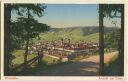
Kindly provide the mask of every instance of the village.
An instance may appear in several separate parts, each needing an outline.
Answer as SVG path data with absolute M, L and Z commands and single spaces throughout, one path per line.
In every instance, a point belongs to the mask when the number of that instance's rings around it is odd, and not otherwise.
M 123 75 L 124 53 L 124 35 L 123 31 L 124 25 L 124 20 L 123 16 L 124 12 L 124 5 L 119 4 L 113 5 L 115 4 L 80 4 L 82 5 L 74 4 L 5 4 L 4 17 L 5 18 L 4 25 L 5 28 L 4 33 L 4 72 L 6 76 L 11 75 L 11 76 L 15 75 L 20 76 L 24 75 L 25 76 L 52 76 L 89 76 L 118 75 Z M 115 16 L 121 16 L 117 19 L 115 19 Z
M 47 55 L 52 56 L 50 57 L 61 59 L 63 61 L 68 61 L 68 59 L 71 59 L 76 57 L 80 55 L 85 55 L 89 54 L 89 53 L 93 55 L 92 52 L 93 54 L 93 52 L 98 50 L 98 43 L 92 42 L 85 42 L 87 41 L 83 42 L 78 42 L 74 44 L 73 45 L 70 41 L 70 39 L 60 39 L 62 40 L 55 41 L 44 43 L 40 42 L 35 44 L 30 44 L 28 48 L 29 48 L 29 54 L 33 54 L 33 53 L 37 54 L 41 55 L 39 54 Z M 67 60 L 64 60 L 65 59 Z

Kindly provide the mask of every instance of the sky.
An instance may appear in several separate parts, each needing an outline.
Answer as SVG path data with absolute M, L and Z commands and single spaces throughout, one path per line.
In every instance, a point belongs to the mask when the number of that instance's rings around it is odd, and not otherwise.
M 41 22 L 44 22 L 54 27 L 66 27 L 79 26 L 83 26 L 96 25 L 98 24 L 97 22 L 98 14 L 96 13 L 98 9 L 97 5 L 81 5 L 77 4 L 77 5 L 70 4 L 66 5 L 62 4 L 56 5 L 58 4 L 54 5 L 50 4 L 46 6 L 48 7 L 46 8 L 44 16 L 41 18 L 40 19 Z
M 88 26 L 97 26 L 99 25 L 98 20 L 99 20 L 98 17 L 99 19 L 98 15 L 99 17 L 98 12 L 98 5 L 96 4 L 46 4 L 47 7 L 44 12 L 44 16 L 40 17 L 41 18 L 35 17 L 39 22 L 47 24 L 52 27 L 59 28 L 71 27 L 80 26 L 82 27 L 85 26 L 83 27 Z M 104 21 L 104 25 L 108 27 L 112 27 L 115 26 L 115 25 L 110 22 L 115 21 L 117 22 L 116 26 L 121 26 L 120 25 L 120 19 L 118 18 L 113 19 L 105 18 Z

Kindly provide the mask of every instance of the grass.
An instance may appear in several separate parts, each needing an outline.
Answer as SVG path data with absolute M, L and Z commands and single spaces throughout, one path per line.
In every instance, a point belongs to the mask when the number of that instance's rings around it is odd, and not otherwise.
M 19 73 L 16 75 L 32 75 L 33 74 L 34 76 L 35 72 L 37 72 L 41 70 L 52 69 L 50 68 L 56 67 L 61 65 L 70 63 L 75 62 L 79 60 L 84 59 L 90 56 L 79 56 L 70 61 L 66 62 L 61 62 L 58 60 L 54 58 L 52 58 L 48 56 L 44 56 L 42 59 L 41 63 L 39 64 L 37 64 L 37 62 L 28 67 L 27 69 L 22 71 L 22 69 L 19 69 L 18 72 L 15 73 Z M 24 61 L 24 50 L 15 50 L 13 53 L 13 54 L 15 57 L 12 61 L 14 65 L 14 67 L 15 67 L 23 63 Z M 37 56 L 36 54 L 28 54 L 28 60 L 29 60 Z
M 24 52 L 26 51 L 22 50 L 14 50 L 16 51 L 12 51 L 14 52 L 12 53 L 14 57 L 14 60 L 13 58 L 12 63 L 14 66 L 15 67 L 23 63 L 24 61 Z M 48 65 L 53 65 L 58 63 L 58 60 L 54 58 L 52 58 L 48 56 L 44 56 L 42 59 L 42 61 L 46 63 Z M 73 59 L 75 61 L 76 60 L 77 61 L 83 58 L 85 58 L 89 56 L 87 55 L 83 56 L 79 56 Z M 29 60 L 37 56 L 37 54 L 28 54 L 28 60 Z M 96 52 L 95 54 L 97 54 Z
M 14 57 L 15 57 L 12 61 L 13 64 L 19 65 L 23 63 L 24 61 L 24 50 L 15 50 L 13 53 Z M 46 62 L 48 65 L 53 64 L 57 62 L 57 59 L 52 58 L 47 56 L 44 56 L 42 59 L 42 61 Z M 28 60 L 29 60 L 37 56 L 37 54 L 28 54 Z
M 105 65 L 104 75 L 109 76 L 118 76 L 119 74 L 119 65 L 120 67 L 118 56 L 117 54 L 116 56 L 114 56 L 110 62 L 106 64 Z
M 40 34 L 40 38 L 41 36 L 40 40 L 36 39 L 33 40 L 33 42 L 39 42 L 37 41 L 45 42 L 49 41 L 60 40 L 62 38 L 66 38 L 71 39 L 71 42 L 74 43 L 78 42 L 79 41 L 88 41 L 86 42 L 90 41 L 94 42 L 98 42 L 99 38 L 99 37 L 98 33 L 94 33 L 87 35 L 89 34 L 84 34 L 85 32 L 80 28 L 76 28 L 78 29 L 71 29 L 67 30 L 63 29 L 57 32 L 47 32 Z
M 24 61 L 24 50 L 16 50 L 11 54 L 13 54 L 15 58 L 12 60 L 12 63 L 15 65 L 19 65 L 23 63 Z M 36 54 L 28 54 L 28 60 L 29 60 L 37 56 Z
M 97 50 L 96 52 L 94 52 L 91 54 L 90 55 L 91 52 L 88 54 L 78 56 L 70 60 L 71 62 L 75 62 L 80 60 L 85 59 L 91 56 L 98 55 L 99 54 Z
M 71 62 L 75 62 L 80 60 L 83 59 L 90 57 L 86 55 L 87 56 L 78 56 L 72 59 Z
M 13 71 L 15 72 L 11 74 L 19 73 L 16 75 L 25 75 L 23 74 L 27 75 L 31 74 L 32 72 L 32 74 L 38 70 L 40 69 L 44 69 L 55 66 L 58 64 L 60 64 L 58 60 L 57 59 L 46 56 L 45 55 L 42 59 L 42 61 L 39 65 L 37 62 L 34 63 L 25 70 L 23 72 L 21 68 L 20 67 L 17 71 Z M 24 61 L 24 50 L 16 50 L 12 53 L 15 58 L 13 58 L 12 63 L 13 63 L 13 67 L 10 68 L 13 68 L 23 63 Z M 37 56 L 37 54 L 28 54 L 28 60 L 29 60 Z
M 48 65 L 53 65 L 58 63 L 58 60 L 54 58 L 52 58 L 48 56 L 44 56 L 42 59 L 42 61 L 46 63 Z
M 67 38 L 71 39 L 71 42 L 74 43 L 75 43 L 79 41 L 85 41 L 89 42 L 87 41 L 98 42 L 99 40 L 99 36 L 98 32 L 97 32 L 94 30 L 92 30 L 96 32 L 89 31 L 87 30 L 83 30 L 83 28 L 76 28 L 72 29 L 72 28 L 70 29 L 61 29 L 60 31 L 50 32 L 41 33 L 40 36 L 41 37 L 40 40 L 36 39 L 33 39 L 34 44 L 35 43 L 40 41 L 42 42 L 46 42 L 50 41 L 59 40 L 63 37 L 63 38 Z M 46 69 L 56 67 L 60 65 L 66 64 L 72 62 L 78 61 L 84 58 L 84 59 L 90 56 L 79 56 L 75 58 L 71 61 L 62 63 L 63 62 L 60 62 L 56 59 L 46 56 L 45 55 L 42 59 L 42 62 L 39 64 L 35 63 L 26 70 L 25 71 L 24 73 L 18 74 L 21 75 L 21 74 L 25 75 L 23 74 L 27 75 L 34 74 L 34 73 L 43 69 L 45 70 Z M 14 52 L 12 53 L 14 57 L 12 61 L 12 62 L 14 66 L 14 67 L 23 63 L 24 61 L 24 50 L 14 50 L 16 51 L 12 51 Z M 28 60 L 29 60 L 37 56 L 37 54 L 29 54 L 28 56 Z M 114 67 L 112 66 L 114 61 L 112 61 L 105 67 Z M 96 54 L 94 55 L 99 54 L 97 52 L 95 53 L 93 55 Z M 93 54 L 91 54 L 89 54 L 91 55 Z
M 65 62 L 63 63 L 54 58 L 52 58 L 48 56 L 44 56 L 42 59 L 41 63 L 39 64 L 35 63 L 31 66 L 26 69 L 27 70 L 24 70 L 21 72 L 15 75 L 37 75 L 34 73 L 41 71 L 51 69 L 59 66 L 62 65 L 75 62 L 80 60 L 83 59 L 90 57 L 90 55 L 86 55 L 84 56 L 79 56 L 67 62 Z M 118 65 L 119 67 L 117 56 L 118 55 L 114 56 L 110 62 L 106 64 L 105 65 L 105 75 L 109 75 L 107 76 L 112 75 L 118 75 Z M 23 58 L 24 60 L 23 56 L 24 54 L 24 50 L 15 50 L 13 53 L 14 56 L 15 54 L 15 58 L 13 59 L 13 63 L 17 65 L 21 65 L 19 64 L 23 63 Z M 29 56 L 29 60 L 30 59 L 34 58 L 36 55 L 37 54 L 29 54 L 28 58 Z M 99 53 L 97 52 L 94 54 L 92 55 L 96 55 Z

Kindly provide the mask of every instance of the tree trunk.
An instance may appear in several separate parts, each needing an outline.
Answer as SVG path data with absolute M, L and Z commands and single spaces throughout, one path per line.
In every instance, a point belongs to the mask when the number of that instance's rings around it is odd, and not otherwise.
M 122 77 L 124 74 L 124 5 L 121 5 L 121 33 L 120 37 L 121 35 L 120 40 L 120 51 L 119 55 L 120 67 L 120 72 L 119 72 Z
M 10 53 L 10 35 L 9 30 L 10 26 L 11 12 L 11 5 L 10 4 L 6 4 L 5 6 L 4 4 L 4 75 L 8 75 L 9 73 L 9 66 L 10 64 L 9 65 Z
M 103 20 L 104 16 L 103 15 L 103 4 L 99 4 L 99 51 L 100 59 L 100 63 L 99 67 L 100 65 L 99 71 L 99 75 L 102 76 L 104 75 L 104 33 Z
M 26 41 L 26 45 L 24 58 L 24 65 L 25 63 L 24 67 L 26 70 L 27 66 L 27 61 L 28 51 L 29 39 Z
M 38 64 L 42 63 L 41 62 L 41 58 L 42 60 L 43 55 L 42 51 L 38 51 L 38 55 L 39 59 L 38 60 Z
M 38 50 L 38 58 L 40 56 L 40 52 Z M 38 64 L 40 64 L 40 57 L 38 60 Z
M 24 67 L 25 66 L 24 68 L 28 68 L 27 67 L 26 61 L 27 62 L 28 51 L 29 39 L 29 32 L 27 30 L 27 38 L 25 51 L 24 60 L 24 65 L 25 63 Z M 30 18 L 30 13 L 29 8 L 27 8 L 28 12 L 28 20 Z M 28 22 L 28 24 L 30 24 L 29 21 Z

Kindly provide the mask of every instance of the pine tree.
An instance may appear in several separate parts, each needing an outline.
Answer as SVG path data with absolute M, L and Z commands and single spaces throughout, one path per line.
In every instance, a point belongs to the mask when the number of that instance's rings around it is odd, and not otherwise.
M 16 14 L 22 16 L 26 15 L 27 17 L 27 10 L 29 9 L 31 15 L 30 15 L 31 17 L 35 15 L 37 15 L 39 17 L 43 16 L 43 13 L 46 7 L 44 4 L 5 4 L 4 7 L 4 14 L 5 12 L 4 17 L 4 36 L 5 34 L 4 38 L 5 42 L 4 40 L 4 63 L 5 61 L 4 65 L 5 69 L 4 70 L 5 75 L 9 75 L 10 69 L 9 70 L 10 61 L 10 57 L 11 53 L 10 53 L 13 49 L 11 45 L 11 39 L 10 37 L 12 33 L 11 31 L 10 33 L 11 29 L 11 13 L 13 12 L 18 13 Z

